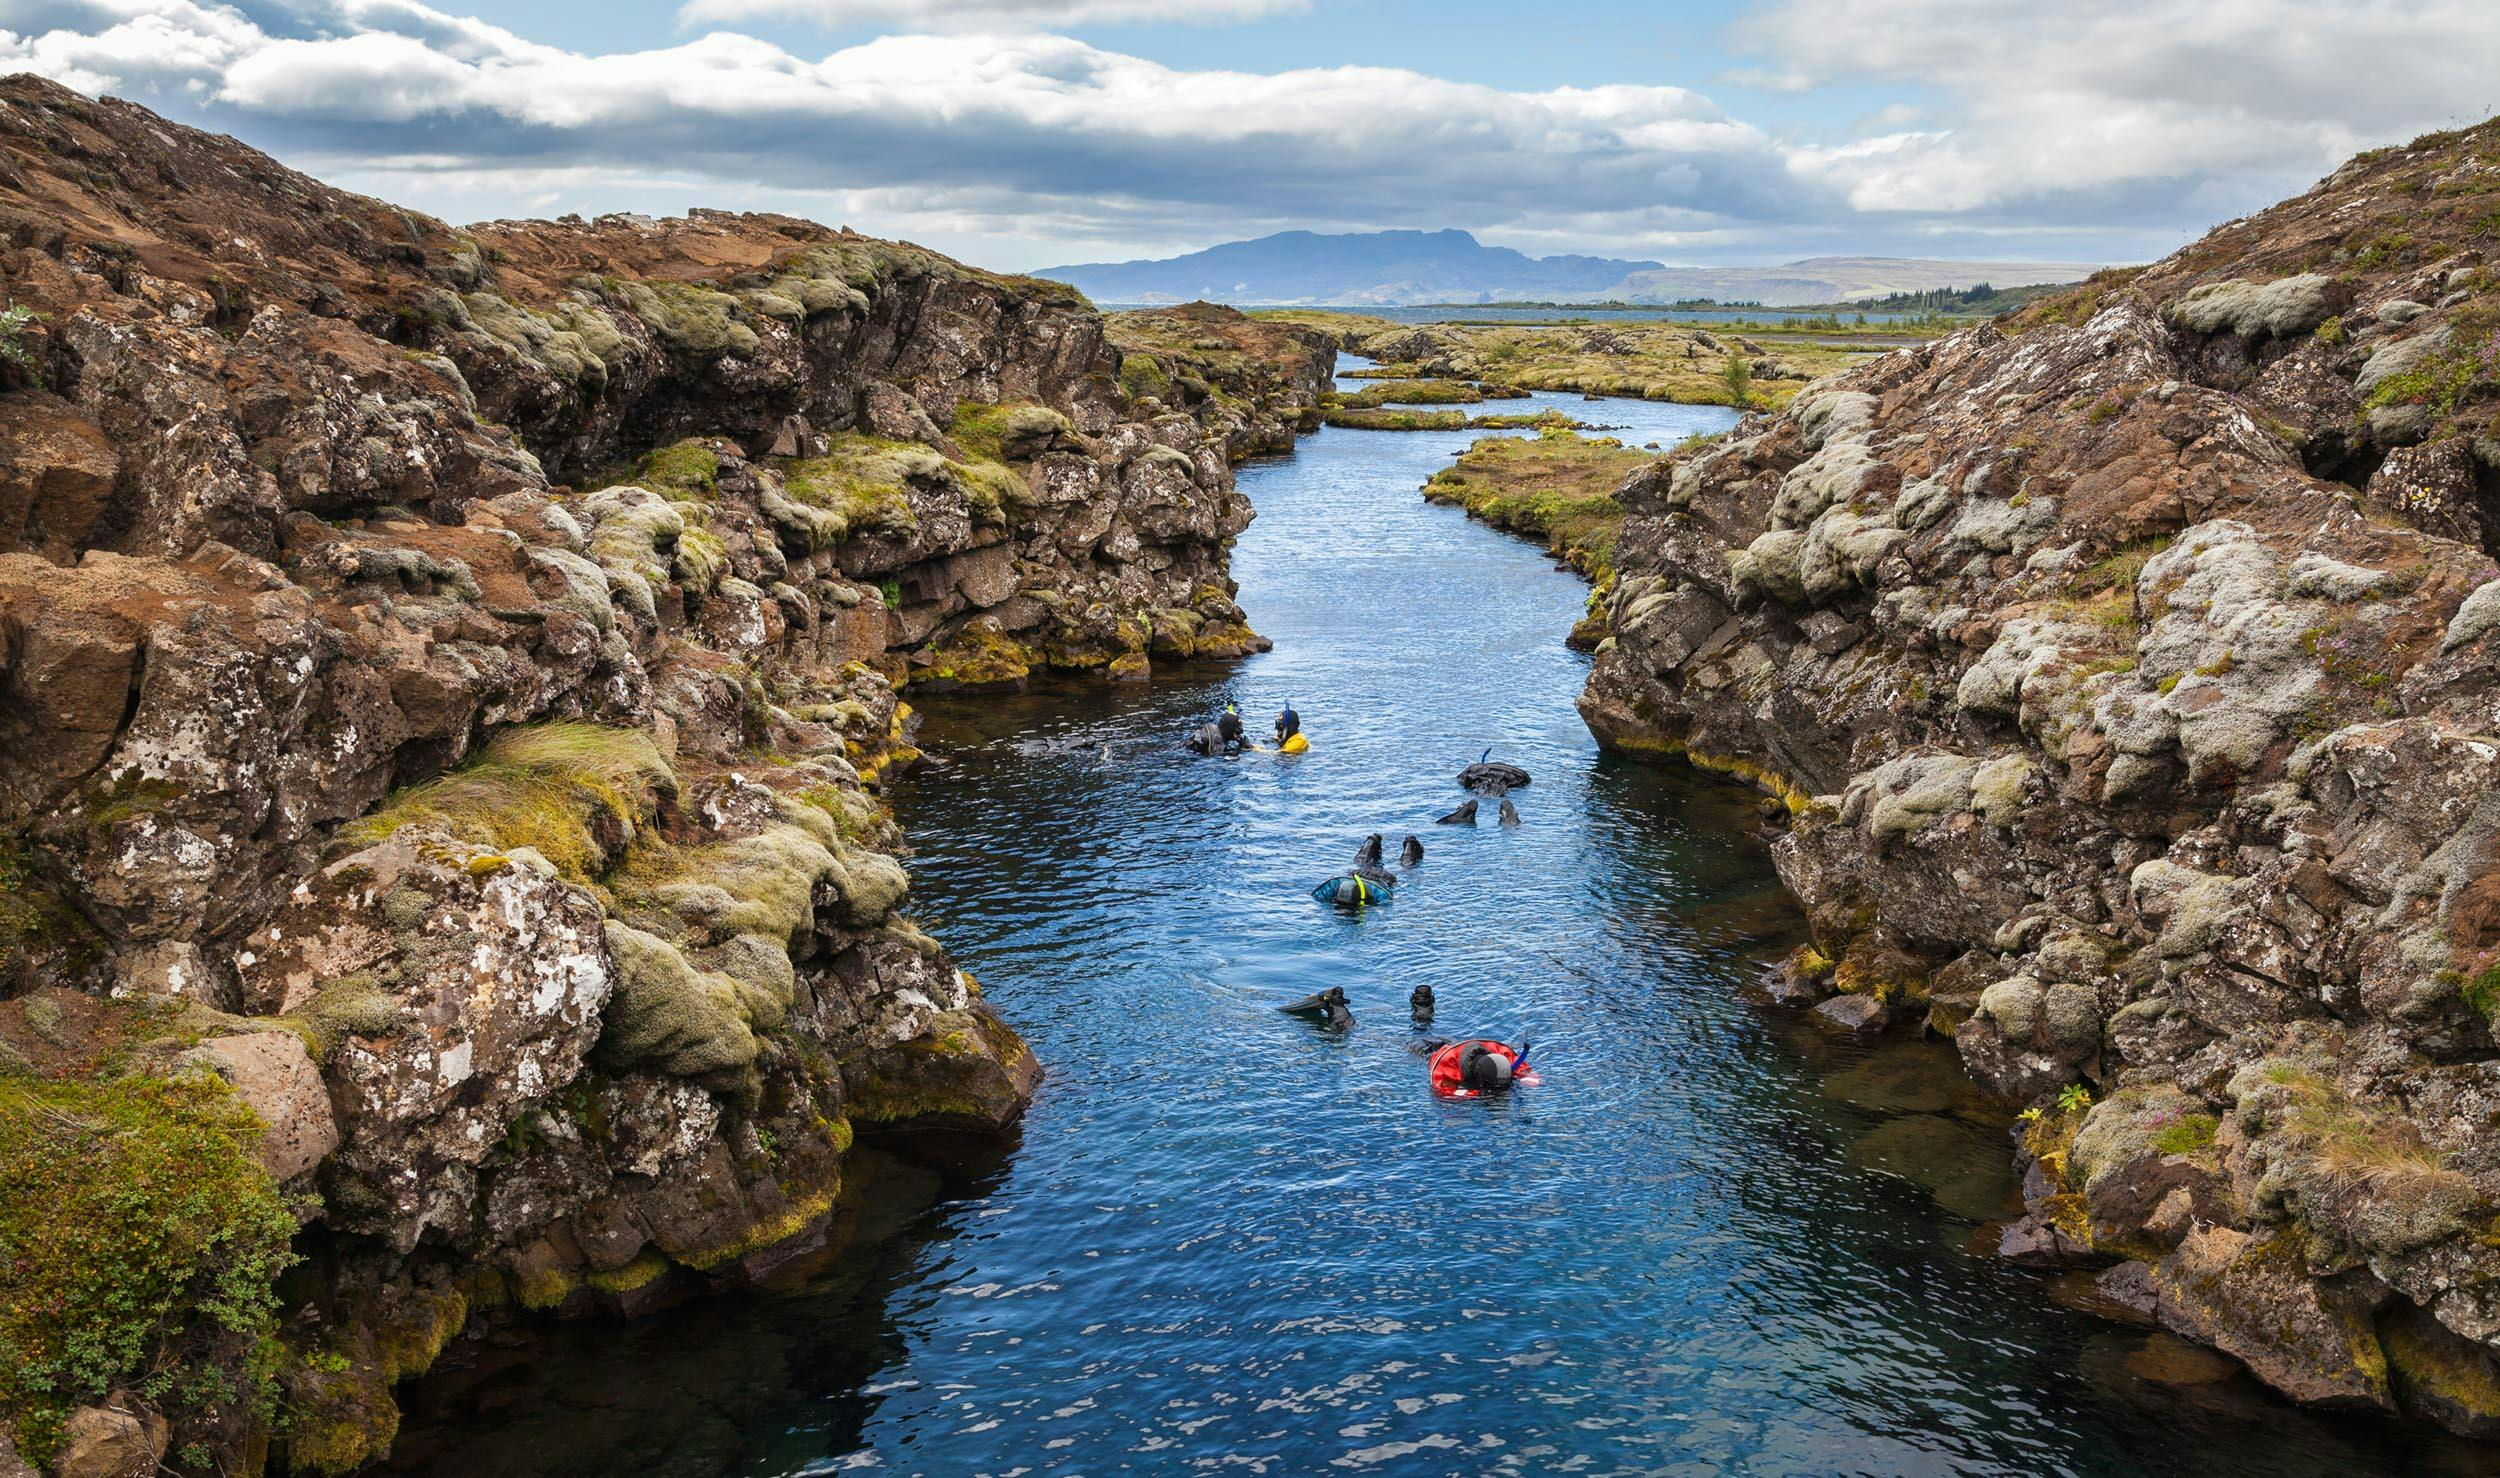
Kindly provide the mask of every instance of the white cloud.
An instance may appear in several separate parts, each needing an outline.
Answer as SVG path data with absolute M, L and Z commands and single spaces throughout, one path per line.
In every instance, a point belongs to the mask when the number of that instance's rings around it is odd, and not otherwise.
M 1828 125 L 1773 134 L 1683 87 L 1631 83 L 1512 91 L 1395 68 L 1182 69 L 1055 35 L 967 33 L 953 26 L 1142 15 L 1150 0 L 694 0 L 688 14 L 893 20 L 930 29 L 807 56 L 727 30 L 640 52 L 583 53 L 407 0 L 95 0 L 0 0 L 0 70 L 33 69 L 89 91 L 112 90 L 231 133 L 343 182 L 451 216 L 720 204 L 781 208 L 914 236 L 1003 265 L 1187 248 L 1291 226 L 1328 230 L 1462 225 L 1522 248 L 1692 259 L 1887 253 L 2123 260 L 2162 251 L 2211 221 L 2297 190 L 2353 150 L 2484 113 L 2500 87 L 2500 3 L 2463 0 L 2070 0 L 2053 10 L 1976 0 L 1780 0 L 1732 29 L 1734 54 L 1770 69 L 1727 80 L 1802 93 L 1789 111 L 1812 117 L 1819 89 L 1849 99 Z M 1297 6 L 1304 0 L 1151 0 L 1158 18 L 1224 19 Z
M 1309 0 L 687 0 L 679 14 L 692 23 L 733 22 L 765 18 L 811 21 L 825 26 L 884 25 L 933 30 L 982 30 L 1129 23 L 1223 24 L 1306 10 Z
M 841 199 L 953 196 L 1010 219 L 1020 210 L 1090 219 L 1094 238 L 1145 223 L 1200 242 L 1248 219 L 1359 227 L 1385 216 L 1432 225 L 1456 215 L 1487 227 L 1640 205 L 1763 217 L 1791 214 L 1795 189 L 1766 136 L 1682 87 L 1625 85 L 1513 92 L 1391 68 L 1325 67 L 1271 73 L 1177 69 L 1062 37 L 935 34 L 882 37 L 811 60 L 750 37 L 719 31 L 646 52 L 582 55 L 403 0 L 335 0 L 325 25 L 291 37 L 263 33 L 235 12 L 181 0 L 113 0 L 163 29 L 197 38 L 122 67 L 106 33 L 0 36 L 0 65 L 28 65 L 86 86 L 133 87 L 147 100 L 197 95 L 209 120 L 281 149 L 301 142 L 326 160 L 371 161 L 423 155 L 452 162 L 431 172 L 448 191 L 474 196 L 463 175 L 605 166 Z
M 1978 0 L 1782 0 L 1731 28 L 1737 47 L 1776 60 L 1776 71 L 1747 79 L 1796 91 L 1866 81 L 1941 93 L 1948 99 L 1911 129 L 1799 149 L 1789 165 L 1802 178 L 1845 189 L 1854 208 L 1873 212 L 1968 213 L 2019 206 L 2180 214 L 2183 203 L 2212 197 L 2251 207 L 2302 187 L 2360 148 L 2500 111 L 2500 4 L 2482 0 L 2073 0 L 2051 7 Z

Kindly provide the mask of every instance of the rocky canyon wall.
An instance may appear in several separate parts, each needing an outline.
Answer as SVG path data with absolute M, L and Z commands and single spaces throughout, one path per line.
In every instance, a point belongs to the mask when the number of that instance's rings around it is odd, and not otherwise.
M 783 217 L 611 218 L 454 227 L 313 182 L 240 145 L 25 77 L 0 82 L 0 300 L 0 525 L 0 1246 L 14 1259 L 0 1410 L 19 1458 L 102 1473 L 140 1453 L 175 1470 L 348 1469 L 387 1450 L 396 1417 L 388 1391 L 488 1309 L 631 1309 L 671 1289 L 751 1277 L 821 1241 L 855 1133 L 997 1132 L 1020 1113 L 1041 1068 L 941 945 L 914 926 L 882 782 L 911 761 L 909 688 L 1011 684 L 1044 666 L 1142 677 L 1151 663 L 1254 650 L 1225 563 L 1249 512 L 1228 468 L 1313 420 L 1334 357 L 1324 342 L 1203 308 L 1109 324 L 1069 290 Z
M 2144 269 L 2112 273 L 1997 323 L 1894 354 L 1634 476 L 1609 623 L 1581 708 L 1602 742 L 1628 754 L 1677 754 L 1754 780 L 1781 800 L 1780 873 L 1810 912 L 1817 944 L 1787 964 L 1774 989 L 1846 1031 L 1917 1019 L 1952 1035 L 1981 1083 L 2037 1111 L 2024 1137 L 2030 1211 L 2004 1249 L 2031 1263 L 2109 1265 L 2103 1286 L 2309 1404 L 2418 1414 L 2480 1436 L 2500 1430 L 2500 846 L 2495 846 L 2500 684 L 2500 124 L 2360 157 L 2314 189 Z

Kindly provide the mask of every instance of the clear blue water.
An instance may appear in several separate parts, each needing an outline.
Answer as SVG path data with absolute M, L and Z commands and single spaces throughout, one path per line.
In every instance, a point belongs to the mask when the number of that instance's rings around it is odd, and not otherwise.
M 1235 559 L 1244 603 L 1277 650 L 1221 673 L 932 703 L 923 740 L 950 765 L 904 787 L 919 909 L 1051 1067 L 1017 1143 L 938 1172 L 871 1157 L 843 1256 L 784 1290 L 703 1300 L 637 1323 L 515 1328 L 456 1352 L 410 1392 L 401 1466 L 429 1473 L 1658 1473 L 2290 1473 L 2466 1467 L 2460 1451 L 2377 1424 L 2327 1424 L 2277 1405 L 2193 1350 L 2061 1307 L 2045 1281 L 1965 1250 L 1981 1222 L 2014 1206 L 2004 1117 L 1973 1100 L 1943 1043 L 1841 1048 L 1739 994 L 1758 961 L 1795 938 L 1744 792 L 1600 757 L 1572 709 L 1585 663 L 1559 643 L 1586 592 L 1534 549 L 1423 502 L 1415 491 L 1469 436 L 1327 430 L 1241 476 L 1260 513 Z M 1497 1103 L 1438 1102 L 1411 1052 L 1405 1000 L 1418 982 L 1439 993 L 1439 1030 L 1533 1036 L 1543 1081 Z M 1371 832 L 1420 835 L 1429 854 L 1390 906 L 1347 917 L 1307 896 Z M 1309 756 L 1202 760 L 1178 749 L 1181 732 L 1230 697 L 1258 724 L 1289 695 L 1314 736 Z M 1460 797 L 1452 774 L 1487 746 L 1534 772 L 1517 830 L 1432 826 Z M 1717 427 L 1724 411 L 1618 401 L 1603 408 L 1643 441 Z M 1359 1025 L 1332 1036 L 1274 1008 L 1332 983 L 1349 992 Z

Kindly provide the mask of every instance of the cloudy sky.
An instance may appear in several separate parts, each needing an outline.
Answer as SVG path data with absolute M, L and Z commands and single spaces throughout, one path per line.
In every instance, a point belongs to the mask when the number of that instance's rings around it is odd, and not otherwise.
M 2500 112 L 2500 0 L 1767 0 L 1758 4 L 1582 0 L 1562 10 L 1462 0 L 440 0 L 0 0 L 0 73 L 27 69 L 236 135 L 326 179 L 451 218 L 718 206 L 782 210 L 918 241 L 999 269 L 1177 252 L 1278 229 L 1464 228 L 1527 252 L 1584 251 L 1696 263 L 1760 263 L 1823 253 L 2127 262 L 2162 254 L 2216 222 L 2304 188 L 2353 151 Z

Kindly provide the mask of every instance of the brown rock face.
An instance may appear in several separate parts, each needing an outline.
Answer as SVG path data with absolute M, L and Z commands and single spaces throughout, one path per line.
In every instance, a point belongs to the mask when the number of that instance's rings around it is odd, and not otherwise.
M 8 469 L 0 486 L 0 547 L 30 550 L 65 564 L 87 546 L 109 503 L 118 475 L 120 457 L 103 431 L 56 397 L 23 391 L 0 402 L 0 466 Z
M 1203 306 L 1122 340 L 1072 291 L 784 217 L 722 214 L 452 227 L 324 187 L 236 144 L 26 77 L 0 81 L 0 298 L 36 312 L 0 375 L 0 1002 L 43 986 L 135 1002 L 126 1052 L 61 1050 L 84 1070 L 211 1071 L 262 1119 L 264 1166 L 301 1189 L 318 1295 L 284 1312 L 289 1400 L 312 1418 L 275 1437 L 282 1462 L 331 1470 L 379 1455 L 396 1423 L 388 1386 L 422 1368 L 478 1307 L 646 1308 L 668 1280 L 715 1285 L 755 1274 L 824 1235 L 854 1127 L 1000 1132 L 1018 1117 L 1042 1069 L 938 943 L 915 929 L 882 787 L 916 760 L 903 688 L 1008 686 L 1045 667 L 1144 677 L 1153 662 L 1239 655 L 1263 646 L 1233 602 L 1227 553 L 1251 515 L 1230 464 L 1310 423 L 1334 355 L 1320 340 Z M 255 1465 L 270 1433 L 194 1431 L 232 1471 Z
M 2034 1180 L 2035 1225 L 2164 1267 L 2163 1317 L 2303 1399 L 2384 1407 L 2394 1398 L 2350 1289 L 2380 1288 L 2474 1352 L 2500 1348 L 2499 1257 L 2483 1232 L 2500 1201 L 2494 1020 L 2500 1014 L 2494 656 L 2500 615 L 2500 268 L 2486 223 L 2500 207 L 2499 124 L 2360 158 L 2312 191 L 2160 261 L 1806 389 L 1790 406 L 1630 479 L 1609 624 L 1580 707 L 1601 742 L 1629 754 L 1686 755 L 1779 792 L 1794 820 L 1775 857 L 1847 988 L 1929 1003 L 1980 1083 L 2045 1108 L 2074 1088 L 2096 1101 L 2061 1111 L 2077 1155 Z M 2480 1421 L 2453 1392 L 2406 1398 L 2415 1412 L 2464 1428 Z
M 2309 1277 L 2292 1249 L 2262 1244 L 2226 1227 L 2207 1227 L 2194 1232 L 2154 1272 L 2161 1318 L 2171 1327 L 2240 1358 L 2272 1386 L 2304 1404 L 2334 1408 L 2391 1409 L 2384 1364 L 2370 1321 L 2371 1299 L 2363 1292 L 2323 1286 Z
M 64 1423 L 60 1446 L 50 1465 L 57 1478 L 150 1478 L 168 1452 L 168 1423 L 122 1392 L 106 1406 L 79 1407 Z
M 273 1179 L 284 1182 L 317 1166 L 339 1143 L 339 1133 L 322 1076 L 297 1035 L 282 1030 L 216 1038 L 202 1044 L 199 1052 L 265 1126 L 259 1156 Z

